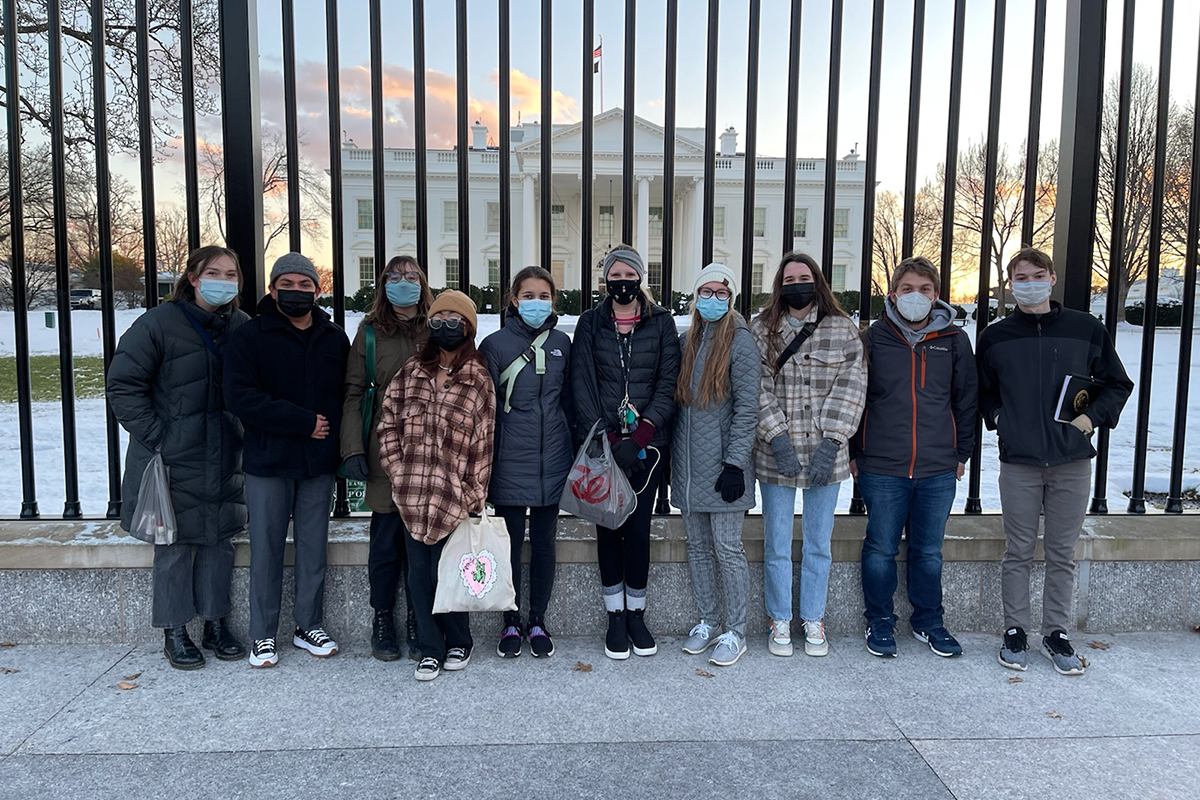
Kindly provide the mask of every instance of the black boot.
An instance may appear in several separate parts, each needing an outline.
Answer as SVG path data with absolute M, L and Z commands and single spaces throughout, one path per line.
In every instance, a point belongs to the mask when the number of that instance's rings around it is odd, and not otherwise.
M 626 613 L 623 609 L 622 611 L 608 612 L 609 625 L 606 637 L 605 654 L 610 658 L 617 660 L 623 660 L 629 658 L 629 639 L 627 630 Z
M 400 658 L 400 646 L 397 638 L 393 613 L 390 609 L 375 611 L 371 641 L 372 655 L 376 658 L 383 661 L 393 661 Z
M 408 649 L 409 659 L 413 661 L 419 661 L 417 626 L 415 612 L 410 602 L 407 606 L 406 635 L 406 642 Z
M 193 670 L 205 666 L 205 660 L 203 655 L 190 638 L 185 627 L 181 627 L 164 629 L 164 653 L 170 664 L 175 668 L 182 670 Z
M 227 626 L 225 617 L 214 621 L 205 620 L 201 645 L 204 649 L 212 650 L 219 660 L 232 661 L 240 660 L 246 656 L 246 650 L 243 644 L 235 637 Z
M 639 656 L 651 656 L 657 653 L 657 647 L 654 639 L 646 627 L 644 620 L 644 609 L 626 611 L 626 619 L 628 634 L 633 646 L 633 652 Z

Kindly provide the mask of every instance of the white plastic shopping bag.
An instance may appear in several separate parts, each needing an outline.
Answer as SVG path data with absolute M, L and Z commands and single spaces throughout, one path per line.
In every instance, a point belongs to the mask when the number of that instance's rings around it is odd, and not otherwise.
M 169 545 L 175 543 L 177 532 L 176 519 L 170 495 L 168 474 L 160 452 L 156 452 L 147 465 L 142 478 L 132 520 L 130 531 L 136 538 L 159 545 Z
M 451 534 L 444 547 L 438 563 L 438 579 L 432 613 L 503 611 L 516 610 L 509 536 L 504 519 L 489 516 L 485 510 L 479 518 L 467 517 Z
M 637 498 L 629 479 L 613 460 L 608 437 L 602 433 L 598 438 L 595 434 L 601 422 L 597 421 L 579 450 L 568 476 L 560 501 L 560 508 L 578 517 L 610 529 L 619 528 L 636 509 Z

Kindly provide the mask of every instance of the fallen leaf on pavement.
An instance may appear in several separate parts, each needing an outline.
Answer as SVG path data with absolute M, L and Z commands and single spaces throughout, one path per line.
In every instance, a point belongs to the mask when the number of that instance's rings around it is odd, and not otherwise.
M 1088 647 L 1092 649 L 1101 650 L 1105 650 L 1109 649 L 1110 645 L 1109 643 L 1101 641 L 1092 641 L 1088 643 Z
M 133 681 L 140 677 L 140 675 L 143 673 L 139 672 L 131 675 L 124 676 L 124 680 L 129 681 Z
M 1014 677 L 1008 678 L 1008 682 L 1011 684 L 1019 683 L 1024 681 L 1024 679 L 1015 675 Z
M 137 688 L 138 684 L 132 682 L 126 681 L 122 681 L 117 684 L 117 688 L 121 690 L 128 690 Z
M 0 673 L 5 674 L 5 675 L 19 673 L 17 672 L 21 671 L 15 668 L 4 667 L 0 667 Z
M 573 668 L 573 671 L 586 672 L 592 671 L 592 665 L 577 661 Z
M 2 641 L 4 642 L 0 642 L 0 647 L 13 647 L 17 646 L 17 642 L 6 641 Z M 1198 626 L 1197 630 L 1200 631 L 1200 626 Z
M 697 668 L 695 673 L 699 676 L 707 678 L 713 678 L 714 674 L 706 671 L 702 669 Z
M 1054 719 L 1064 719 L 1063 715 L 1056 711 L 1051 711 L 1047 713 L 1047 717 Z
M 1085 669 L 1090 666 L 1089 661 L 1081 654 L 1079 654 L 1081 664 Z

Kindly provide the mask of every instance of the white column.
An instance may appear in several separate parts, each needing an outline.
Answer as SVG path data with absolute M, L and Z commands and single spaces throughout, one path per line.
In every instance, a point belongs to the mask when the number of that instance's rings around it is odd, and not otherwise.
M 519 263 L 523 266 L 531 265 L 536 263 L 537 253 L 535 234 L 536 213 L 535 202 L 535 187 L 533 175 L 527 172 L 523 177 L 523 189 L 522 193 L 523 205 L 523 222 L 522 251 Z
M 644 258 L 648 258 L 649 242 L 648 228 L 649 220 L 649 176 L 638 176 L 637 206 L 637 224 L 635 233 L 636 239 L 634 243 Z
M 695 269 L 700 271 L 705 265 L 702 260 L 703 255 L 704 185 L 703 178 L 696 178 L 692 195 L 692 222 L 691 237 L 692 259 Z

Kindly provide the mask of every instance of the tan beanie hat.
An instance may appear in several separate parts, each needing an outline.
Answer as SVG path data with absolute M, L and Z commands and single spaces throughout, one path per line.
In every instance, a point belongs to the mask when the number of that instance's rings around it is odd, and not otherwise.
M 477 331 L 477 311 L 474 303 L 469 296 L 457 290 L 448 289 L 438 294 L 428 312 L 427 317 L 431 318 L 436 314 L 443 311 L 450 311 L 458 313 L 469 322 L 473 331 Z

